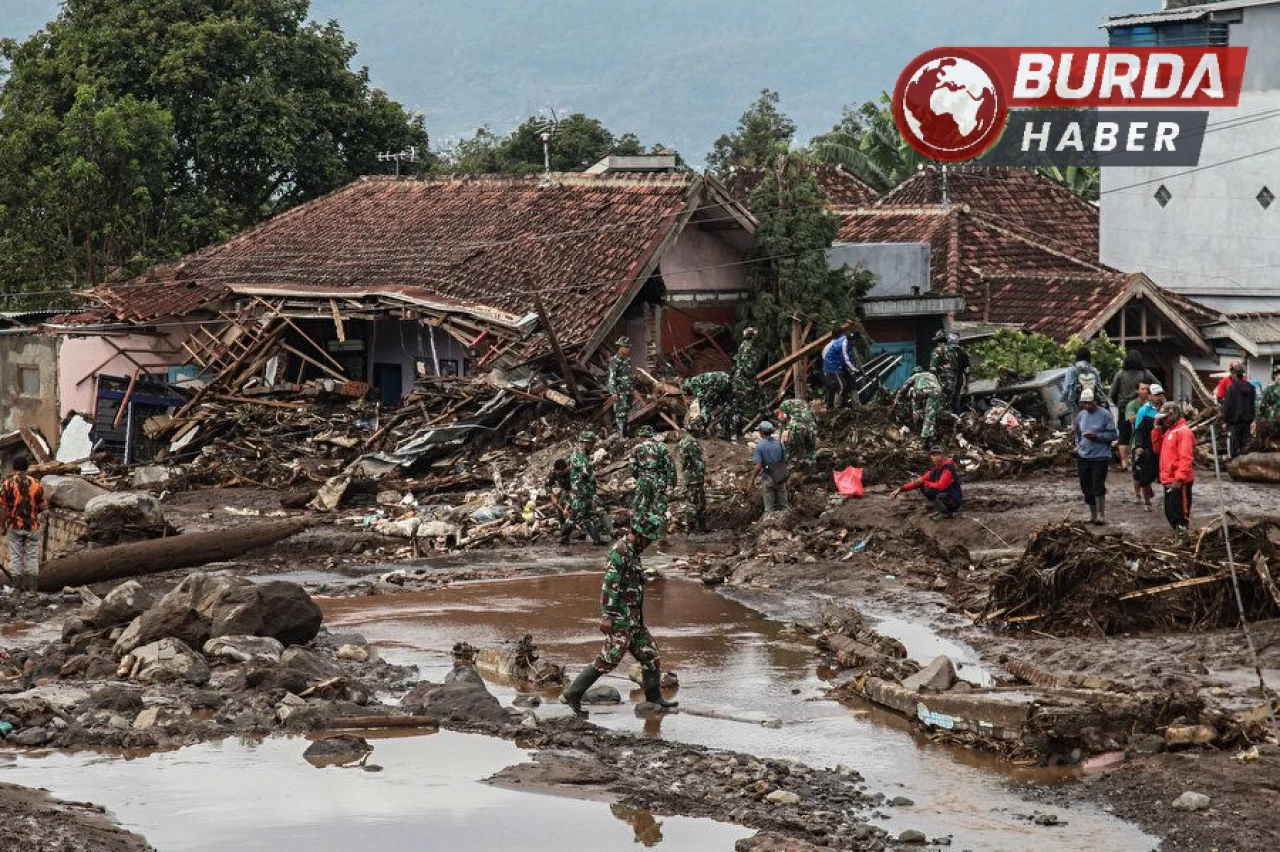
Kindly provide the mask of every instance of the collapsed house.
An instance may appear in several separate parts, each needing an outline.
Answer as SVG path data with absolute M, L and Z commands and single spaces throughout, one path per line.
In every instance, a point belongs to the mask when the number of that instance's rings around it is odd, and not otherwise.
M 78 412 L 91 419 L 97 442 L 128 462 L 147 460 L 182 438 L 201 404 L 290 406 L 289 394 L 306 387 L 348 398 L 371 398 L 379 413 L 401 406 L 421 379 L 441 382 L 496 371 L 520 379 L 519 369 L 536 365 L 557 378 L 553 394 L 573 401 L 584 387 L 597 386 L 617 336 L 631 337 L 635 367 L 650 370 L 662 360 L 690 373 L 706 351 L 725 358 L 737 307 L 746 298 L 744 259 L 756 222 L 713 178 L 693 174 L 635 173 L 616 157 L 595 173 L 524 177 L 364 178 L 127 283 L 104 285 L 88 292 L 90 308 L 41 325 L 44 369 L 57 374 L 41 403 L 44 429 Z

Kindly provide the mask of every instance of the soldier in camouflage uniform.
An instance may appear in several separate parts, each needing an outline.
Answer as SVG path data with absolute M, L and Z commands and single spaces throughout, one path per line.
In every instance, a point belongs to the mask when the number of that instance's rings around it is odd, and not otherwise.
M 568 544 L 569 540 L 565 534 L 566 530 L 565 524 L 568 514 L 568 507 L 566 503 L 571 487 L 569 466 L 567 457 L 554 460 L 552 469 L 548 474 L 544 482 L 544 490 L 560 524 L 562 537 L 561 544 Z
M 734 356 L 731 380 L 733 397 L 732 408 L 729 417 L 732 437 L 737 435 L 760 414 L 761 402 L 761 393 L 759 383 L 757 379 L 759 356 L 756 340 L 757 333 L 755 328 L 747 328 L 743 334 L 743 340 Z
M 935 432 L 936 422 L 943 396 L 942 385 L 934 374 L 917 366 L 908 380 L 899 392 L 895 405 L 905 398 L 911 401 L 913 422 L 921 428 L 920 437 L 925 444 L 929 444 Z
M 700 415 L 689 420 L 686 424 L 686 432 L 677 445 L 677 451 L 680 462 L 689 505 L 689 526 L 691 530 L 704 533 L 708 531 L 706 517 L 707 510 L 705 481 L 706 477 L 706 466 L 705 457 L 698 439 L 705 429 L 705 422 Z
M 1271 384 L 1264 390 L 1259 398 L 1257 410 L 1257 422 L 1269 421 L 1274 425 L 1280 428 L 1280 362 L 1273 366 Z
M 808 403 L 798 398 L 783 400 L 778 411 L 778 418 L 784 426 L 782 439 L 789 458 L 812 464 L 816 459 L 817 441 L 817 421 Z
M 940 330 L 933 335 L 936 345 L 931 355 L 930 364 L 930 370 L 936 377 L 942 389 L 943 398 L 948 401 L 948 407 L 955 396 L 959 377 L 960 363 L 960 354 L 958 348 L 949 342 L 945 331 Z
M 718 430 L 728 437 L 732 428 L 731 411 L 733 400 L 733 384 L 730 374 L 723 371 L 713 371 L 694 376 L 686 380 L 683 385 L 683 391 L 697 402 L 702 416 L 710 429 L 714 432 Z
M 588 715 L 580 705 L 586 692 L 600 677 L 616 668 L 628 651 L 642 668 L 642 685 L 646 701 L 664 708 L 674 707 L 678 703 L 665 700 L 660 691 L 660 663 L 658 650 L 644 622 L 643 611 L 645 578 L 640 556 L 648 545 L 660 536 L 661 520 L 653 515 L 636 516 L 628 535 L 616 543 L 609 553 L 602 588 L 600 629 L 605 635 L 604 645 L 591 664 L 582 670 L 560 697 L 560 701 L 569 706 L 580 718 Z
M 600 535 L 605 525 L 596 501 L 597 495 L 597 481 L 590 457 L 596 438 L 594 433 L 587 431 L 580 434 L 580 447 L 569 459 L 569 498 L 568 509 L 561 533 L 561 542 L 567 545 L 575 526 L 580 527 L 590 536 L 595 544 L 602 545 L 607 543 Z
M 629 472 L 636 481 L 631 507 L 633 517 L 652 515 L 662 520 L 666 517 L 669 504 L 669 494 L 676 481 L 675 467 L 666 445 L 657 439 L 652 426 L 641 426 L 637 433 L 642 440 L 633 450 L 629 465 Z
M 630 415 L 633 403 L 634 378 L 630 356 L 631 348 L 629 338 L 621 337 L 615 343 L 618 352 L 609 362 L 607 385 L 607 390 L 615 396 L 614 413 L 619 435 L 623 437 L 627 436 Z

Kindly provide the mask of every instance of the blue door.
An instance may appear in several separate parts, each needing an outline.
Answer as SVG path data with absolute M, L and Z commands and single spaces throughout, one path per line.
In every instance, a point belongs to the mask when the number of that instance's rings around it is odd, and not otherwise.
M 902 358 L 898 365 L 886 378 L 883 383 L 885 387 L 892 391 L 898 390 L 907 380 L 916 364 L 916 344 L 912 341 L 892 341 L 873 344 L 871 348 L 872 354 L 889 353 Z

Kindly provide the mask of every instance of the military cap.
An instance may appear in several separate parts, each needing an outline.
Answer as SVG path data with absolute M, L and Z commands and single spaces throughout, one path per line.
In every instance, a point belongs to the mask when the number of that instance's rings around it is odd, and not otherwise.
M 615 346 L 620 348 L 625 347 L 631 347 L 631 342 L 629 337 L 624 336 L 618 338 L 615 342 Z
M 587 430 L 580 433 L 579 437 L 579 441 L 583 443 L 592 443 L 597 440 L 597 436 L 593 431 Z

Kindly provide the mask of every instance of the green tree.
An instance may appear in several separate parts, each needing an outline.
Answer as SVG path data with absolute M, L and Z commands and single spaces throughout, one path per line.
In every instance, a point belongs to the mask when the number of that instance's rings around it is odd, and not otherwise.
M 744 322 L 757 327 L 762 348 L 772 361 L 789 348 L 793 320 L 812 321 L 822 330 L 857 316 L 860 300 L 873 283 L 873 276 L 868 272 L 829 268 L 826 252 L 831 246 L 839 226 L 839 217 L 827 212 L 813 171 L 797 156 L 777 157 L 751 199 L 751 211 L 759 222 L 749 260 L 749 299 L 741 312 Z
M 1096 166 L 1070 166 L 1064 167 L 1050 166 L 1041 167 L 1041 173 L 1067 187 L 1077 196 L 1088 201 L 1097 201 L 1100 196 L 1100 168 Z
M 369 85 L 368 72 L 349 67 L 356 49 L 335 23 L 307 23 L 309 0 L 66 0 L 57 19 L 23 43 L 4 42 L 0 55 L 8 66 L 0 96 L 0 270 L 0 288 L 48 289 L 94 283 L 119 270 L 129 272 L 158 259 L 193 250 L 367 173 L 388 169 L 376 160 L 377 152 L 416 146 L 425 153 L 428 140 L 423 121 Z M 50 210 L 49 201 L 69 191 L 78 194 L 76 211 Z M 59 240 L 51 241 L 48 218 L 61 218 Z
M 580 172 L 609 154 L 631 156 L 647 153 L 640 140 L 633 132 L 616 136 L 598 119 L 575 113 L 557 122 L 553 128 L 545 117 L 535 116 L 528 118 L 507 136 L 498 136 L 487 126 L 480 128 L 473 137 L 458 142 L 453 148 L 443 152 L 436 171 L 448 173 L 498 174 L 524 174 L 542 171 L 545 165 L 542 133 L 549 133 L 550 164 L 552 172 Z M 649 152 L 656 153 L 659 145 Z
M 780 111 L 780 94 L 765 88 L 757 99 L 742 115 L 734 133 L 721 135 L 714 143 L 712 151 L 706 158 L 707 166 L 722 177 L 735 167 L 752 168 L 766 165 L 789 150 L 796 128 L 794 122 Z
M 997 379 L 1004 384 L 1026 379 L 1043 370 L 1066 367 L 1076 362 L 1075 353 L 1084 344 L 1079 337 L 1073 336 L 1064 344 L 1059 344 L 1052 338 L 1043 334 L 1018 330 L 1002 329 L 992 336 L 973 347 L 974 373 L 978 378 Z M 1123 348 L 1113 343 L 1103 331 L 1090 341 L 1091 362 L 1107 382 L 1121 368 L 1125 352 Z
M 871 187 L 882 192 L 891 189 L 907 179 L 930 160 L 911 147 L 901 135 L 893 115 L 890 96 L 883 92 L 878 102 L 866 102 L 855 113 L 847 106 L 841 122 L 830 132 L 814 139 L 810 144 L 814 156 L 823 162 L 838 163 Z

